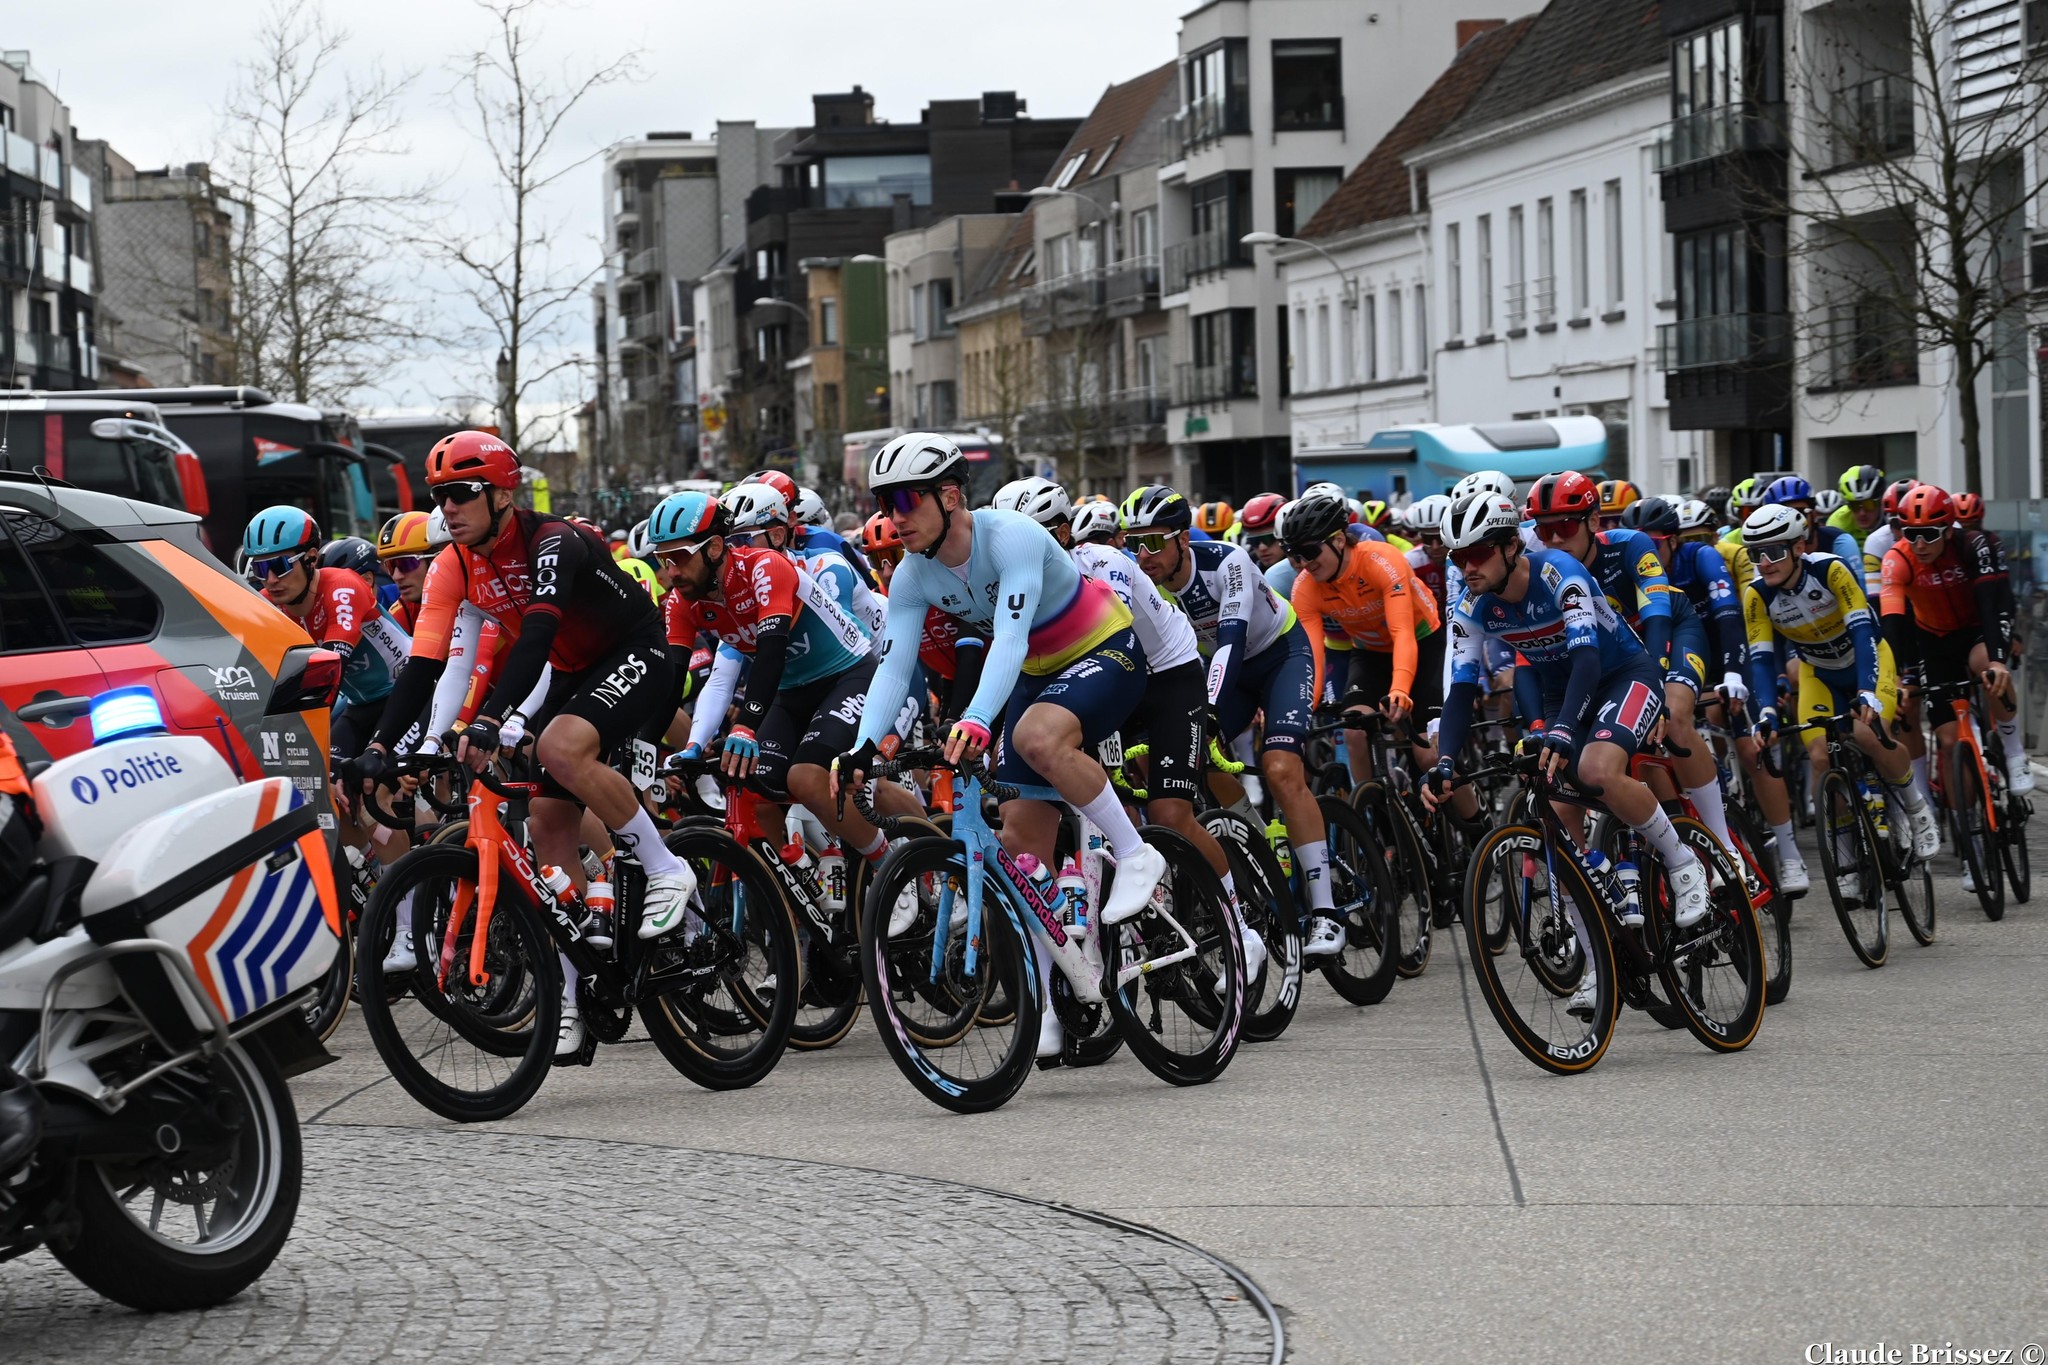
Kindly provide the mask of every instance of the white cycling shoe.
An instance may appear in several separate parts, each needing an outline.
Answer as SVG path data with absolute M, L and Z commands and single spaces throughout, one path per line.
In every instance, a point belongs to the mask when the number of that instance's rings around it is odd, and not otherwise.
M 1690 928 L 1706 918 L 1710 908 L 1708 890 L 1708 872 L 1702 861 L 1695 854 L 1686 861 L 1669 867 L 1669 878 L 1674 900 L 1674 921 L 1680 929 Z
M 1248 985 L 1256 981 L 1267 959 L 1266 947 L 1259 933 L 1247 924 L 1239 928 L 1245 963 L 1244 979 Z
M 1931 804 L 1924 802 L 1918 810 L 1907 812 L 1911 827 L 1914 855 L 1922 860 L 1936 856 L 1940 849 L 1940 824 Z
M 1100 913 L 1100 923 L 1108 925 L 1117 925 L 1133 917 L 1145 909 L 1154 890 L 1166 876 L 1167 867 L 1164 855 L 1149 845 L 1141 845 L 1138 852 L 1117 862 L 1117 874 L 1108 899 Z
M 2024 795 L 2032 792 L 2036 785 L 2031 762 L 2024 755 L 2009 759 L 2008 789 L 2011 793 Z
M 1781 854 L 1777 884 L 1779 891 L 1787 893 L 1798 893 L 1810 890 L 1810 877 L 1806 866 L 1796 850 L 1788 857 Z
M 1335 956 L 1347 946 L 1347 934 L 1343 925 L 1327 915 L 1318 915 L 1313 922 L 1311 936 L 1301 950 L 1304 957 Z
M 580 1009 L 572 1003 L 565 1002 L 561 1013 L 555 1057 L 559 1059 L 571 1058 L 581 1051 L 586 1038 L 585 1027 L 580 1016 Z
M 1064 1043 L 1064 1032 L 1056 1013 L 1048 1004 L 1042 1011 L 1041 1023 L 1036 1052 L 1036 1056 L 1041 1059 L 1058 1057 L 1062 1051 Z
M 399 931 L 395 936 L 391 947 L 383 961 L 382 970 L 387 977 L 415 971 L 417 964 L 416 950 L 412 931 L 407 928 Z
M 689 906 L 697 891 L 697 878 L 686 863 L 675 872 L 648 876 L 638 937 L 644 940 L 658 938 L 682 926 L 687 926 L 686 942 L 693 941 L 704 932 L 704 923 Z
M 921 905 L 916 885 L 912 882 L 900 893 L 892 910 L 887 929 L 888 936 L 893 938 L 906 934 L 917 920 Z M 964 913 L 955 916 L 964 922 Z
M 1590 1019 L 1596 1010 L 1598 985 L 1596 973 L 1589 965 L 1582 975 L 1577 988 L 1566 1005 L 1567 1013 L 1583 1020 Z
M 1962 868 L 1961 888 L 1965 893 L 1974 894 L 1977 889 L 1975 878 L 1972 870 L 1966 861 Z

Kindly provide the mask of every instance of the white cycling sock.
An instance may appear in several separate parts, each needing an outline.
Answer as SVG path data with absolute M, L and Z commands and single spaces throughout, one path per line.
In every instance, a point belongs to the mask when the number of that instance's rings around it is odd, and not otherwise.
M 563 974 L 563 1000 L 566 1007 L 574 1007 L 576 999 L 576 988 L 579 978 L 578 970 L 566 955 L 557 953 Z
M 1120 861 L 1139 852 L 1143 847 L 1136 828 L 1113 788 L 1106 782 L 1099 794 L 1079 806 L 1080 813 L 1102 831 L 1109 844 L 1112 855 Z
M 1297 863 L 1300 867 L 1307 887 L 1310 909 L 1327 917 L 1334 907 L 1328 872 L 1329 855 L 1326 839 L 1309 843 L 1297 844 L 1294 851 Z
M 2017 716 L 2010 719 L 1996 722 L 1996 727 L 2004 744 L 2006 754 L 2009 761 L 2022 761 L 2025 751 Z
M 1909 774 L 1903 781 L 1887 781 L 1899 798 L 1903 806 L 1908 812 L 1916 813 L 1924 809 L 1928 803 L 1928 796 L 1922 789 L 1918 778 Z
M 1695 855 L 1684 845 L 1668 816 L 1660 805 L 1647 821 L 1635 827 L 1645 838 L 1668 868 L 1673 868 L 1695 859 Z
M 1686 794 L 1696 810 L 1700 819 L 1732 853 L 1734 846 L 1725 814 L 1723 795 L 1719 782 L 1715 780 L 1700 787 L 1687 789 Z
M 413 926 L 413 911 L 415 892 L 410 891 L 402 898 L 397 911 L 397 936 L 402 939 L 411 935 Z
M 1783 824 L 1773 824 L 1771 829 L 1778 842 L 1779 854 L 1781 861 L 1797 860 L 1803 863 L 1798 848 L 1793 824 L 1789 821 Z
M 620 840 L 634 855 L 648 874 L 652 876 L 679 872 L 682 867 L 681 861 L 663 842 L 648 812 L 644 809 L 636 809 L 634 816 L 616 832 Z
M 1237 894 L 1232 873 L 1226 870 L 1221 875 L 1221 881 L 1228 897 L 1232 903 L 1236 903 Z
M 1913 773 L 1916 781 L 1923 790 L 1927 789 L 1929 770 L 1929 761 L 1926 755 L 1911 759 Z

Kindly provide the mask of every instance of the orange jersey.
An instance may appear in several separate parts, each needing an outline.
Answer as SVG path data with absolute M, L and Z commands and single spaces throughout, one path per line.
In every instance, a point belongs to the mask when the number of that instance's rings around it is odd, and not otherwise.
M 1440 628 L 1441 620 L 1434 594 L 1420 583 L 1402 551 L 1385 542 L 1362 540 L 1346 548 L 1342 568 L 1334 580 L 1324 584 L 1304 569 L 1292 585 L 1291 605 L 1308 634 L 1315 658 L 1316 689 L 1319 696 L 1324 668 L 1326 622 L 1335 624 L 1354 647 L 1393 654 L 1392 687 L 1404 693 L 1412 691 L 1417 661 L 1417 641 Z

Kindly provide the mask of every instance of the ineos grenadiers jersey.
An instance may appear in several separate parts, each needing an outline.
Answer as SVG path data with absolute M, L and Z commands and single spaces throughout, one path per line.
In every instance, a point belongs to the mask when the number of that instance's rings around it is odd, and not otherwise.
M 1570 672 L 1570 654 L 1574 649 L 1597 648 L 1603 679 L 1643 655 L 1643 646 L 1620 618 L 1586 567 L 1565 552 L 1545 549 L 1527 552 L 1530 565 L 1528 592 L 1520 603 L 1510 603 L 1493 593 L 1467 594 L 1453 614 L 1450 646 L 1452 683 L 1483 684 L 1488 677 L 1485 643 L 1494 639 L 1522 655 L 1547 692 L 1563 690 Z
M 1083 543 L 1072 547 L 1069 554 L 1086 577 L 1103 580 L 1132 612 L 1134 629 L 1144 647 L 1149 671 L 1156 674 L 1197 659 L 1200 655 L 1195 630 L 1187 616 L 1168 602 L 1153 582 L 1135 566 L 1129 557 L 1108 546 Z
M 381 607 L 368 583 L 352 570 L 326 566 L 315 571 L 312 608 L 300 623 L 314 642 L 337 652 L 345 660 L 338 705 L 357 705 L 383 700 L 391 691 L 396 674 L 408 659 L 412 641 L 401 625 Z
M 1021 671 L 1040 676 L 1054 675 L 1132 623 L 1131 613 L 1104 582 L 1084 577 L 1062 546 L 1037 522 L 1019 512 L 985 507 L 972 512 L 971 550 L 967 564 L 956 569 L 922 554 L 906 554 L 891 580 L 879 666 L 865 708 L 857 743 L 880 742 L 906 700 L 917 668 L 927 609 L 933 605 L 979 629 L 990 641 L 981 678 L 961 718 L 992 728 L 1002 714 Z

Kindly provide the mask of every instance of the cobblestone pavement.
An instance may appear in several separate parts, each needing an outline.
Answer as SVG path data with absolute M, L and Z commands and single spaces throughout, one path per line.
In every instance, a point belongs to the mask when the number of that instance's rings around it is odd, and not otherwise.
M 427 1133 L 380 1127 L 320 1126 L 306 1130 L 307 1186 L 296 1229 L 280 1259 L 252 1291 L 213 1312 L 148 1317 L 105 1303 L 40 1254 L 0 1269 L 0 1337 L 7 1362 L 237 1362 L 255 1360 L 478 1360 L 488 1352 L 514 1360 L 750 1362 L 1110 1360 L 1268 1362 L 1275 1338 L 1263 1305 L 1216 1263 L 1188 1247 L 1037 1203 L 934 1180 L 788 1160 L 497 1132 Z

